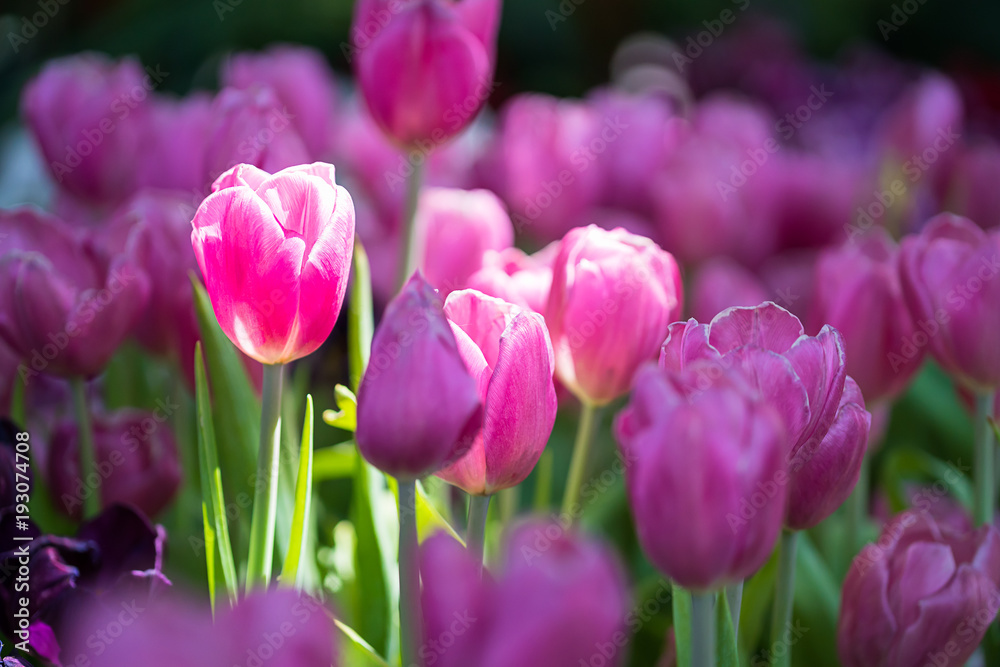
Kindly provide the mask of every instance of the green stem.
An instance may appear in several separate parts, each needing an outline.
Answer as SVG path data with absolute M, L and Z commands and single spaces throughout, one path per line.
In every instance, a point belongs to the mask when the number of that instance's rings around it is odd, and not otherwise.
M 733 624 L 734 633 L 738 640 L 739 632 L 739 624 L 744 585 L 742 580 L 726 587 L 725 592 Z
M 691 597 L 692 606 L 691 629 L 691 649 L 692 667 L 715 667 L 716 622 L 715 601 L 716 594 L 712 592 L 693 593 Z
M 467 535 L 467 547 L 470 554 L 481 563 L 483 562 L 486 527 L 488 511 L 491 495 L 471 495 L 469 501 Z
M 398 492 L 400 527 L 399 540 L 399 574 L 400 594 L 399 601 L 402 666 L 419 665 L 417 652 L 422 634 L 422 621 L 420 611 L 420 588 L 418 542 L 415 507 L 416 503 L 415 480 L 398 480 Z
M 266 588 L 270 581 L 272 567 L 280 460 L 280 417 L 283 370 L 283 364 L 267 365 L 263 366 L 263 382 L 260 433 L 254 503 L 252 513 L 246 587 L 248 593 L 258 588 Z
M 844 548 L 847 552 L 846 564 L 850 562 L 861 548 L 863 527 L 868 520 L 869 492 L 869 483 L 870 463 L 867 454 L 863 459 L 857 484 L 847 500 L 847 533 Z
M 82 488 L 86 489 L 89 484 L 88 476 L 94 471 L 96 481 L 95 486 L 86 493 L 83 499 L 83 515 L 84 519 L 92 518 L 101 512 L 101 477 L 96 472 L 95 448 L 92 429 L 86 395 L 86 384 L 84 378 L 76 377 L 71 380 L 73 402 L 76 422 L 78 426 L 79 456 L 79 474 L 82 481 Z
M 782 530 L 779 546 L 779 558 L 771 630 L 771 650 L 774 655 L 771 667 L 784 667 L 790 664 L 790 650 L 783 651 L 779 658 L 775 649 L 783 640 L 785 630 L 791 622 L 794 595 L 795 577 L 796 550 L 799 532 Z
M 597 406 L 583 402 L 571 463 L 564 494 L 562 506 L 562 513 L 572 522 L 575 518 L 574 507 L 578 504 L 580 492 L 588 461 L 600 410 Z
M 416 223 L 415 221 L 423 175 L 423 164 L 414 165 L 411 174 L 407 177 L 406 188 L 406 196 L 403 223 L 404 241 L 400 263 L 401 274 L 398 283 L 401 288 L 418 267 L 419 263 L 417 255 L 418 250 L 416 241 L 417 237 Z
M 975 423 L 975 468 L 974 472 L 975 490 L 974 517 L 977 525 L 991 524 L 993 519 L 995 502 L 995 467 L 996 459 L 993 449 L 991 429 L 988 420 L 991 415 L 995 396 L 992 392 L 976 393 L 975 404 L 976 408 Z

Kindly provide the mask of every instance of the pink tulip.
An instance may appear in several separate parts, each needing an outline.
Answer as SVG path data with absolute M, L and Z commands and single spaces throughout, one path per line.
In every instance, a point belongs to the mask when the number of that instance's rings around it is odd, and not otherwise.
M 0 256 L 0 337 L 23 361 L 21 377 L 26 382 L 40 373 L 91 377 L 101 372 L 146 307 L 149 288 L 147 277 L 137 268 L 133 245 L 127 244 L 122 252 L 105 256 L 97 251 L 92 239 L 78 237 L 60 221 L 29 207 L 0 212 L 0 235 L 6 235 L 5 250 Z
M 470 276 L 482 267 L 484 252 L 502 250 L 513 245 L 513 228 L 502 202 L 489 190 L 464 190 L 445 188 L 427 188 L 421 192 L 415 220 L 420 266 L 428 282 L 444 294 L 465 287 Z
M 491 495 L 499 490 L 517 485 L 527 477 L 541 456 L 553 428 L 557 406 L 553 377 L 554 365 L 552 349 L 543 317 L 472 289 L 450 293 L 443 310 L 455 335 L 462 360 L 477 383 L 484 408 L 483 429 L 464 456 L 437 473 L 439 477 L 474 495 Z
M 702 370 L 697 362 L 683 372 L 663 371 L 650 362 L 637 373 L 631 400 L 615 421 L 615 432 L 628 465 L 625 473 L 630 502 L 642 548 L 656 567 L 686 589 L 709 590 L 746 578 L 762 566 L 775 546 L 785 513 L 786 499 L 783 486 L 787 481 L 785 457 L 788 436 L 778 412 L 736 372 L 714 375 L 714 382 L 704 387 L 700 382 Z
M 996 615 L 1000 602 L 1000 536 L 993 525 L 974 531 L 936 519 L 926 512 L 907 511 L 894 517 L 884 528 L 878 542 L 867 545 L 854 560 L 844 583 L 838 629 L 838 654 L 844 667 L 902 667 L 930 665 L 957 667 L 966 663 L 975 651 Z
M 916 330 L 903 298 L 899 274 L 899 248 L 882 229 L 874 229 L 862 238 L 822 253 L 817 263 L 809 330 L 818 330 L 824 323 L 836 327 L 844 336 L 848 372 L 858 383 L 869 402 L 892 398 L 903 391 L 921 364 L 923 355 L 917 354 L 907 358 L 898 353 L 899 345 L 912 340 Z
M 519 249 L 512 247 L 497 252 L 487 251 L 483 258 L 483 267 L 467 279 L 468 287 L 540 313 L 544 313 L 552 283 L 552 263 L 558 251 L 559 242 L 553 242 L 532 255 L 528 255 Z
M 901 342 L 900 348 L 893 351 L 906 359 L 914 358 L 926 346 L 940 364 L 960 382 L 969 388 L 980 391 L 990 391 L 1000 385 L 1000 350 L 995 335 L 1000 326 L 1000 231 L 985 232 L 967 219 L 950 214 L 941 214 L 930 221 L 920 234 L 907 237 L 902 241 L 901 270 L 903 293 L 917 328 L 911 340 Z
M 359 87 L 373 118 L 392 140 L 404 147 L 419 147 L 426 152 L 460 132 L 474 119 L 491 92 L 495 41 L 499 22 L 500 0 L 463 0 L 457 3 L 440 0 L 365 0 L 357 3 L 352 30 L 353 49 L 350 57 L 354 60 Z
M 925 76 L 911 86 L 892 108 L 885 113 L 880 130 L 880 137 L 889 158 L 902 162 L 923 154 L 925 150 L 934 149 L 937 140 L 936 153 L 940 154 L 941 160 L 927 161 L 935 171 L 941 169 L 944 162 L 953 160 L 946 150 L 955 142 L 947 143 L 951 133 L 955 130 L 960 131 L 964 112 L 961 94 L 954 82 L 941 74 L 933 73 Z
M 546 319 L 555 352 L 556 370 L 561 382 L 582 400 L 595 404 L 605 404 L 628 391 L 634 374 L 643 361 L 654 358 L 671 322 L 677 318 L 682 308 L 682 292 L 679 269 L 672 256 L 650 240 L 619 229 L 608 231 L 592 226 L 572 230 L 563 239 L 553 266 L 553 280 L 546 311 Z
M 375 467 L 400 479 L 414 479 L 437 471 L 462 457 L 476 439 L 483 424 L 483 414 L 479 388 L 480 373 L 474 378 L 467 369 L 454 334 L 442 310 L 440 296 L 417 272 L 387 307 L 373 338 L 370 362 L 360 384 L 358 395 L 356 439 L 360 453 Z
M 194 216 L 191 242 L 220 326 L 232 342 L 247 355 L 265 364 L 285 363 L 312 353 L 327 339 L 336 321 L 345 295 L 354 242 L 354 206 L 348 191 L 336 185 L 333 165 L 321 163 L 285 169 L 273 175 L 249 165 L 239 165 L 220 176 Z
M 313 159 L 325 159 L 331 146 L 336 98 L 336 87 L 333 74 L 323 55 L 309 48 L 281 44 L 259 53 L 236 53 L 222 68 L 222 83 L 240 89 L 263 86 L 272 88 L 283 106 L 288 110 L 292 123 L 298 131 Z

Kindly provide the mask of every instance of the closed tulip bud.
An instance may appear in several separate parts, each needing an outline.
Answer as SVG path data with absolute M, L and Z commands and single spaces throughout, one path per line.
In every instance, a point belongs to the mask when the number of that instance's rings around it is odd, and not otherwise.
M 919 349 L 926 346 L 941 365 L 967 388 L 979 391 L 990 391 L 1000 386 L 1000 350 L 995 335 L 1000 326 L 1000 231 L 986 232 L 967 219 L 950 214 L 941 214 L 930 221 L 920 234 L 907 237 L 902 242 L 901 270 L 903 293 L 918 330 L 911 341 L 904 341 L 899 353 L 905 357 L 919 354 Z
M 817 261 L 809 329 L 816 331 L 824 324 L 830 324 L 844 335 L 848 372 L 857 382 L 869 402 L 893 398 L 902 391 L 921 364 L 922 352 L 905 358 L 900 352 L 900 346 L 906 341 L 911 341 L 916 330 L 903 298 L 899 275 L 899 250 L 895 243 L 882 229 L 876 228 L 860 240 L 823 253 Z
M 439 477 L 474 495 L 491 495 L 499 490 L 517 485 L 527 477 L 541 456 L 553 428 L 557 406 L 553 379 L 554 365 L 552 349 L 543 317 L 474 290 L 463 290 L 450 294 L 443 308 L 457 340 L 459 351 L 470 373 L 477 382 L 484 409 L 483 429 L 464 456 L 437 473 Z
M 343 304 L 353 252 L 355 219 L 353 202 L 348 192 L 336 184 L 333 165 L 323 163 L 288 168 L 272 175 L 249 165 L 239 165 L 221 175 L 213 187 L 216 191 L 203 201 L 193 219 L 192 243 L 216 317 L 228 338 L 249 357 L 266 364 L 286 363 L 312 353 L 328 338 Z
M 358 84 L 371 115 L 393 141 L 404 147 L 435 146 L 454 136 L 473 120 L 491 93 L 495 43 L 499 20 L 500 0 L 463 0 L 457 3 L 443 0 L 365 0 L 356 4 L 353 29 L 353 53 Z
M 907 511 L 894 517 L 884 528 L 878 542 L 866 546 L 854 560 L 844 583 L 838 627 L 838 654 L 844 667 L 905 667 L 929 665 L 955 667 L 965 664 L 973 654 L 1000 609 L 1000 536 L 994 526 L 985 526 L 976 531 L 964 530 L 955 522 L 941 522 L 926 512 Z
M 626 482 L 640 543 L 653 564 L 683 587 L 698 590 L 714 589 L 748 577 L 763 565 L 775 545 L 785 515 L 787 434 L 778 412 L 735 373 L 714 376 L 716 381 L 705 386 L 697 382 L 701 374 L 693 368 L 681 373 L 665 372 L 651 363 L 642 367 L 636 377 L 630 402 L 616 419 L 615 432 L 627 462 Z
M 609 231 L 593 226 L 571 230 L 562 240 L 553 267 L 553 280 L 546 311 L 546 319 L 555 353 L 556 370 L 561 382 L 582 400 L 597 405 L 605 404 L 627 392 L 637 369 L 644 361 L 654 358 L 670 325 L 682 310 L 682 291 L 679 269 L 673 257 L 647 238 L 618 229 Z
M 132 245 L 128 245 L 123 252 L 104 256 L 89 239 L 81 239 L 60 221 L 30 208 L 0 212 L 0 235 L 6 235 L 5 250 L 0 256 L 0 337 L 22 361 L 18 371 L 25 382 L 41 373 L 72 377 L 77 376 L 92 377 L 100 372 L 129 333 L 146 306 L 149 289 L 147 277 L 137 268 Z
M 356 439 L 360 453 L 377 468 L 400 479 L 414 479 L 434 472 L 464 455 L 477 437 L 483 423 L 482 406 L 477 381 L 467 370 L 437 293 L 419 274 L 415 274 L 387 307 L 373 338 L 370 362 L 360 384 L 358 395 Z
M 417 228 L 419 265 L 427 281 L 444 294 L 465 288 L 469 277 L 482 267 L 484 254 L 488 251 L 497 251 L 512 246 L 514 233 L 511 222 L 502 203 L 496 195 L 487 190 L 466 190 L 446 188 L 429 188 L 421 191 L 415 222 Z
M 93 426 L 95 470 L 85 476 L 80 476 L 78 428 L 75 422 L 67 421 L 58 426 L 52 434 L 48 459 L 49 467 L 47 480 L 61 510 L 76 520 L 81 517 L 84 498 L 100 487 L 102 505 L 107 508 L 117 502 L 132 505 L 150 517 L 155 517 L 171 503 L 181 485 L 182 474 L 176 443 L 168 422 L 171 411 L 178 409 L 168 401 L 154 412 L 125 409 L 105 415 L 95 415 Z
M 136 61 L 128 59 L 116 62 L 94 52 L 50 61 L 39 75 L 27 85 L 22 99 L 21 111 L 42 152 L 46 163 L 59 186 L 76 197 L 93 204 L 116 203 L 132 193 L 136 185 L 135 151 L 144 132 L 150 94 L 165 73 L 151 68 L 148 75 Z
M 602 666 L 613 667 L 624 663 L 624 641 L 629 602 L 626 584 L 619 563 L 606 547 L 566 532 L 556 524 L 533 522 L 518 527 L 510 536 L 505 549 L 505 565 L 494 581 L 487 573 L 480 579 L 480 567 L 464 548 L 448 536 L 436 535 L 422 545 L 421 566 L 423 583 L 422 604 L 427 648 L 439 667 L 502 667 L 513 665 L 528 667 L 580 667 L 599 655 Z M 455 641 L 445 650 L 434 650 L 446 635 Z

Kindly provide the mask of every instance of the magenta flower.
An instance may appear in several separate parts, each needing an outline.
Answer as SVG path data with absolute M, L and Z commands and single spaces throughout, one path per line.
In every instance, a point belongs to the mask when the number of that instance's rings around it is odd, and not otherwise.
M 689 308 L 692 317 L 701 322 L 709 322 L 722 311 L 735 306 L 754 306 L 767 300 L 767 291 L 758 279 L 744 267 L 726 258 L 718 258 L 706 262 L 699 267 L 692 282 Z
M 510 219 L 501 201 L 490 190 L 465 190 L 446 188 L 427 188 L 421 192 L 415 222 L 417 229 L 419 265 L 429 283 L 446 294 L 454 290 L 464 289 L 470 276 L 482 267 L 484 254 L 488 251 L 498 251 L 512 246 L 514 233 Z
M 555 353 L 557 373 L 561 382 L 582 400 L 597 404 L 605 404 L 628 391 L 634 374 L 641 363 L 655 357 L 670 324 L 682 311 L 682 291 L 679 269 L 672 256 L 647 238 L 632 234 L 622 229 L 607 231 L 592 225 L 572 230 L 563 238 L 553 265 L 553 279 L 546 310 L 546 319 Z
M 474 495 L 491 495 L 499 490 L 517 485 L 527 477 L 541 456 L 553 428 L 557 406 L 553 380 L 554 365 L 552 349 L 543 317 L 474 290 L 463 290 L 450 294 L 443 308 L 456 338 L 459 352 L 478 386 L 484 409 L 483 430 L 463 457 L 436 473 L 440 477 Z
M 483 423 L 482 404 L 478 387 L 479 375 L 474 379 L 468 371 L 451 328 L 442 310 L 440 296 L 417 272 L 387 307 L 373 338 L 370 362 L 360 384 L 358 395 L 356 440 L 360 453 L 375 467 L 398 478 L 412 479 L 432 473 L 463 456 L 476 440 Z
M 58 375 L 92 377 L 100 372 L 129 333 L 146 306 L 149 289 L 147 277 L 137 268 L 133 246 L 129 243 L 121 253 L 105 256 L 96 249 L 92 240 L 76 235 L 59 220 L 30 208 L 0 211 L 0 235 L 8 235 L 5 252 L 0 257 L 0 337 L 23 362 L 21 374 L 25 382 L 42 372 Z
M 700 381 L 709 368 L 703 361 L 680 373 L 666 372 L 649 363 L 637 373 L 630 402 L 615 420 L 615 433 L 627 462 L 626 481 L 640 543 L 653 564 L 683 587 L 698 590 L 714 589 L 747 577 L 761 567 L 773 549 L 785 517 L 787 473 L 785 459 L 788 437 L 779 413 L 736 372 L 711 376 L 715 381 L 706 385 Z
M 527 667 L 575 667 L 601 654 L 601 646 L 612 646 L 616 652 L 609 658 L 603 655 L 601 664 L 611 667 L 624 663 L 625 625 L 629 600 L 625 581 L 615 556 L 602 545 L 565 532 L 558 525 L 536 522 L 520 525 L 510 536 L 505 551 L 505 567 L 494 580 L 487 574 L 480 578 L 480 566 L 461 545 L 446 535 L 436 535 L 423 544 L 421 559 L 423 586 L 422 603 L 427 641 L 423 645 L 425 663 L 441 667 L 502 667 L 512 665 Z M 444 649 L 440 637 L 454 638 L 454 643 Z
M 928 664 L 956 667 L 965 664 L 977 647 L 996 615 L 1000 602 L 1000 535 L 992 525 L 973 531 L 939 521 L 926 512 L 907 511 L 894 517 L 884 528 L 878 542 L 867 545 L 854 560 L 844 583 L 838 629 L 838 654 L 845 667 L 905 667 Z
M 198 93 L 177 100 L 164 97 L 155 97 L 150 100 L 142 146 L 142 158 L 134 161 L 139 188 L 149 188 L 178 190 L 187 193 L 187 203 L 194 209 L 207 191 L 212 179 L 205 174 L 208 145 L 214 122 L 212 98 L 206 94 Z
M 358 84 L 372 117 L 392 140 L 405 147 L 426 145 L 425 152 L 457 134 L 473 120 L 491 93 L 495 42 L 499 24 L 500 0 L 463 0 L 459 2 L 440 0 L 364 0 L 357 3 L 352 30 L 353 53 Z
M 483 267 L 467 279 L 468 287 L 539 313 L 544 314 L 552 281 L 552 263 L 558 251 L 559 242 L 553 242 L 530 256 L 514 246 L 497 252 L 487 251 L 483 257 Z
M 902 285 L 907 304 L 919 330 L 915 332 L 910 346 L 898 350 L 905 357 L 918 355 L 920 348 L 926 346 L 938 362 L 961 383 L 972 389 L 985 391 L 995 389 L 1000 383 L 1000 350 L 995 335 L 1000 326 L 1000 231 L 986 232 L 967 219 L 950 214 L 941 214 L 931 220 L 920 234 L 905 238 L 902 243 Z

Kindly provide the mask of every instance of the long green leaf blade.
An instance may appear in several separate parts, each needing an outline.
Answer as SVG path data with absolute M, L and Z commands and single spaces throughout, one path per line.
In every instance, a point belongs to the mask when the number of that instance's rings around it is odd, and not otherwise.
M 306 557 L 307 535 L 311 519 L 310 509 L 312 493 L 313 459 L 313 400 L 311 394 L 307 394 L 305 418 L 302 431 L 302 438 L 295 492 L 295 505 L 288 554 L 284 563 L 281 578 L 283 586 L 298 586 L 297 575 L 300 562 Z
M 374 327 L 373 320 L 373 303 L 369 260 L 360 239 L 356 237 L 352 267 L 352 282 L 348 318 L 348 340 L 351 387 L 356 393 L 369 360 Z

